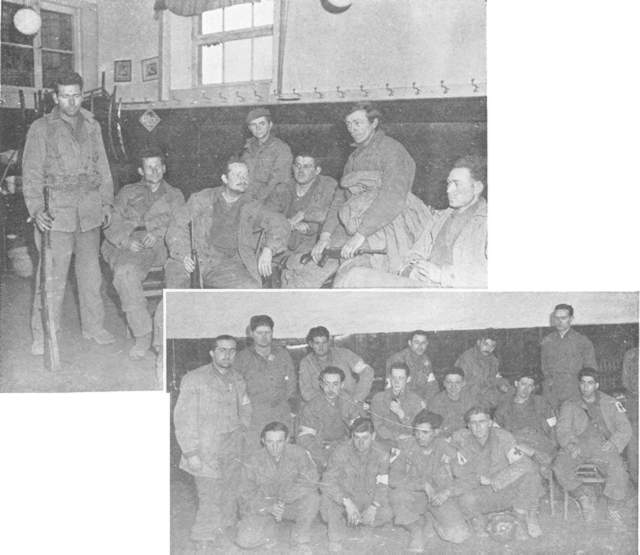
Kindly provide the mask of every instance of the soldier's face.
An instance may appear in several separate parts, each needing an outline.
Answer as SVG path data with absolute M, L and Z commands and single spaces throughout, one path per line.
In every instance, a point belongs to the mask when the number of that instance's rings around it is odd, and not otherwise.
M 152 157 L 142 159 L 142 167 L 138 169 L 139 174 L 143 177 L 147 184 L 152 185 L 158 185 L 162 180 L 166 170 L 166 168 L 161 158 L 157 157 Z
M 320 170 L 316 165 L 314 158 L 302 156 L 297 156 L 293 165 L 293 174 L 296 182 L 300 185 L 305 185 L 312 182 L 320 172 Z
M 592 376 L 585 376 L 580 379 L 579 386 L 582 396 L 585 398 L 592 398 L 599 386 L 599 385 Z
M 481 185 L 475 180 L 471 176 L 469 169 L 465 168 L 453 168 L 450 173 L 447 180 L 447 192 L 450 208 L 462 208 L 471 204 L 476 200 L 476 196 L 482 189 Z
M 457 401 L 460 397 L 461 391 L 464 385 L 464 380 L 461 375 L 455 374 L 450 374 L 445 377 L 443 384 L 448 397 L 452 400 Z
M 494 340 L 487 338 L 477 341 L 478 348 L 483 355 L 487 356 L 493 353 L 496 347 L 496 343 Z
M 554 312 L 552 317 L 553 323 L 556 329 L 560 332 L 568 330 L 570 328 L 573 318 L 570 314 L 568 310 L 564 309 L 559 309 Z
M 243 163 L 233 163 L 229 165 L 227 173 L 222 176 L 222 180 L 228 189 L 236 193 L 243 193 L 246 191 L 249 182 L 247 166 Z
M 411 351 L 417 356 L 421 356 L 425 353 L 428 346 L 428 341 L 426 337 L 421 335 L 415 335 L 412 339 L 408 341 L 408 345 Z
M 374 118 L 374 122 L 370 122 L 368 118 L 365 110 L 358 110 L 346 116 L 345 120 L 346 126 L 354 141 L 358 144 L 366 142 L 373 134 L 378 124 L 378 119 Z
M 248 125 L 249 129 L 253 136 L 259 140 L 263 140 L 267 138 L 273 125 L 271 121 L 270 122 L 266 116 L 262 116 L 251 121 Z
M 363 452 L 367 451 L 370 447 L 372 443 L 376 433 L 371 433 L 367 431 L 365 432 L 358 432 L 354 433 L 352 439 L 355 449 L 359 452 Z
M 271 345 L 273 336 L 273 330 L 268 326 L 264 325 L 260 325 L 251 331 L 251 335 L 256 346 L 267 347 Z
M 485 414 L 482 413 L 478 414 L 470 415 L 467 425 L 472 434 L 479 440 L 485 440 L 488 436 L 491 425 L 491 421 L 490 417 Z
M 59 85 L 56 93 L 53 94 L 54 101 L 58 106 L 62 113 L 70 117 L 76 116 L 80 110 L 82 99 L 82 91 L 79 85 L 75 84 L 76 85 Z
M 310 343 L 310 346 L 315 355 L 322 357 L 327 355 L 329 348 L 329 342 L 328 338 L 323 336 L 319 337 L 314 337 Z
M 398 395 L 405 391 L 408 378 L 405 369 L 392 368 L 390 378 L 391 388 L 394 395 Z
M 519 380 L 515 382 L 516 391 L 516 395 L 521 399 L 527 400 L 535 389 L 535 383 L 533 379 L 526 377 L 524 377 Z
M 220 340 L 213 351 L 209 352 L 215 364 L 220 368 L 227 369 L 232 366 L 236 353 L 236 342 L 232 340 Z
M 321 382 L 321 387 L 325 395 L 328 399 L 332 400 L 337 398 L 342 387 L 343 383 L 341 380 L 339 375 L 335 374 L 325 374 Z
M 279 460 L 282 454 L 284 447 L 286 443 L 286 437 L 284 431 L 277 430 L 265 432 L 264 441 L 264 445 L 267 451 L 271 456 L 277 460 Z
M 430 423 L 422 423 L 415 428 L 414 433 L 416 440 L 419 445 L 424 448 L 428 447 L 431 442 L 436 434 L 436 430 L 433 429 Z

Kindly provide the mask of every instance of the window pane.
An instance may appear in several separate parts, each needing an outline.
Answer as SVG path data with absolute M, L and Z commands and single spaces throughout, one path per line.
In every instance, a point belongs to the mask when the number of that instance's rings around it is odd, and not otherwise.
M 32 48 L 21 47 L 3 44 L 2 45 L 0 54 L 2 59 L 1 70 L 1 84 L 28 87 L 34 87 L 34 56 Z
M 273 24 L 273 19 L 274 11 L 273 0 L 262 0 L 261 2 L 254 4 L 254 26 L 268 25 Z
M 267 36 L 263 37 L 254 38 L 253 80 L 272 79 L 272 36 Z
M 222 31 L 222 8 L 218 9 L 206 11 L 202 13 L 201 26 L 201 33 L 204 34 L 220 32 Z
M 225 63 L 225 82 L 230 82 L 249 81 L 251 78 L 251 39 L 232 41 L 226 42 L 224 48 L 225 55 L 224 59 Z
M 24 6 L 22 6 L 6 2 L 1 2 L 2 6 L 1 19 L 1 41 L 19 44 L 32 45 L 33 43 L 33 36 L 28 36 L 24 35 L 17 30 L 13 23 L 13 18 L 16 12 Z
M 225 11 L 224 16 L 224 30 L 226 31 L 247 28 L 251 28 L 251 4 L 240 4 L 238 5 L 224 8 Z
M 72 15 L 54 12 L 41 10 L 42 22 L 42 47 L 46 48 L 71 51 L 73 47 Z
M 69 71 L 73 71 L 73 55 L 46 51 L 43 50 L 42 55 L 43 85 L 44 87 L 53 88 L 57 75 L 63 72 Z
M 223 49 L 221 44 L 207 46 L 207 45 L 200 47 L 202 84 L 211 84 L 222 83 L 223 76 L 222 69 L 222 51 Z

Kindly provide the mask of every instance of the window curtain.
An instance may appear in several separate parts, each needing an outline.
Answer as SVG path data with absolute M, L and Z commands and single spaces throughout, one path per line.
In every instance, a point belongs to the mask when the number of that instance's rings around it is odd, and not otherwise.
M 157 17 L 160 11 L 168 9 L 173 13 L 182 16 L 191 16 L 198 15 L 205 11 L 222 8 L 244 3 L 257 3 L 261 0 L 155 0 L 154 9 Z

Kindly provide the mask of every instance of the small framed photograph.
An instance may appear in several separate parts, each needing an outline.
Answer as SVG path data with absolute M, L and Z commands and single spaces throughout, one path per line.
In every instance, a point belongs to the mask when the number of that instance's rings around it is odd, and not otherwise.
M 132 64 L 131 60 L 116 60 L 114 63 L 114 82 L 130 82 L 132 79 Z
M 159 59 L 157 56 L 151 58 L 145 59 L 141 61 L 142 73 L 142 81 L 149 81 L 154 80 L 159 78 Z

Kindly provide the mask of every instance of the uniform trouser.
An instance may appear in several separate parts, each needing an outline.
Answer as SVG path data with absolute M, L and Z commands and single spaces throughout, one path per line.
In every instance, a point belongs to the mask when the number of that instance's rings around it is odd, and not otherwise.
M 577 375 L 546 376 L 542 383 L 543 396 L 554 408 L 558 409 L 565 400 L 572 399 L 578 399 L 580 396 Z
M 529 447 L 550 457 L 554 457 L 556 450 L 556 444 L 552 439 L 540 431 L 530 428 L 525 428 L 512 432 L 514 437 L 518 443 Z
M 471 518 L 488 513 L 512 508 L 517 511 L 537 510 L 539 503 L 539 498 L 544 494 L 541 477 L 536 467 L 502 490 L 496 491 L 490 486 L 479 486 L 468 492 L 464 493 L 457 498 L 458 504 L 465 516 Z
M 97 227 L 90 230 L 69 232 L 51 231 L 52 270 L 50 284 L 53 312 L 56 329 L 60 329 L 61 311 L 71 257 L 75 252 L 75 271 L 77 282 L 82 330 L 89 333 L 100 331 L 104 324 L 104 308 L 100 290 L 102 278 L 99 263 L 100 229 Z M 40 261 L 36 278 L 36 291 L 33 308 L 31 325 L 34 339 L 40 339 L 43 334 L 40 288 Z M 36 229 L 34 241 L 40 251 L 42 234 Z
M 432 514 L 434 528 L 441 539 L 455 543 L 461 543 L 469 537 L 470 533 L 463 514 L 454 498 L 450 498 L 440 506 L 436 507 L 428 503 L 427 498 L 424 492 L 417 492 L 400 489 L 390 489 L 390 501 L 395 517 L 395 523 L 402 526 L 407 526 L 416 522 L 423 515 Z
M 113 272 L 113 284 L 120 298 L 122 310 L 126 313 L 127 322 L 135 338 L 146 335 L 152 332 L 152 325 L 142 284 L 151 268 L 163 260 L 165 247 L 163 243 L 158 243 L 156 247 L 137 252 L 133 252 L 128 249 L 118 249 L 112 258 L 111 265 Z
M 287 261 L 286 269 L 282 273 L 282 288 L 320 288 L 328 278 L 335 274 L 332 286 L 333 288 L 346 287 L 351 287 L 352 285 L 344 283 L 344 279 L 349 275 L 352 269 L 369 268 L 371 263 L 369 255 L 361 255 L 347 261 L 340 262 L 338 259 L 326 259 L 324 266 L 321 267 L 311 260 L 306 264 L 303 265 L 300 260 L 302 254 L 293 254 Z M 353 285 L 355 288 L 359 285 Z
M 347 535 L 346 524 L 346 511 L 342 503 L 337 503 L 327 495 L 323 493 L 321 503 L 321 516 L 328 525 L 328 533 L 329 541 L 334 542 L 339 542 Z M 393 516 L 392 508 L 386 501 L 377 509 L 373 525 L 373 527 L 381 526 L 391 521 Z M 361 513 L 370 506 L 374 499 L 369 495 L 359 495 L 352 499 Z
M 291 503 L 285 504 L 282 520 L 295 521 L 291 537 L 293 543 L 307 543 L 310 538 L 310 526 L 318 513 L 320 502 L 320 497 L 316 490 L 311 490 L 301 498 Z M 275 521 L 273 515 L 261 513 L 257 514 L 246 514 L 240 521 L 238 527 L 238 532 L 236 541 L 241 548 L 250 549 L 260 546 L 275 535 Z
M 601 449 L 601 443 L 596 440 L 590 440 L 579 444 L 580 452 L 576 458 L 572 458 L 568 450 L 561 449 L 554 462 L 554 472 L 559 484 L 568 491 L 573 491 L 582 485 L 581 481 L 576 475 L 576 468 L 580 465 L 588 462 L 596 465 L 605 477 L 604 495 L 613 500 L 622 500 L 626 498 L 629 490 L 629 477 L 620 454 L 613 450 L 606 452 Z
M 261 284 L 251 275 L 237 252 L 232 255 L 228 255 L 215 251 L 213 257 L 200 260 L 200 271 L 204 288 L 240 289 L 261 288 Z M 190 288 L 190 276 L 184 268 L 181 261 L 171 260 L 167 264 L 165 271 L 168 288 Z

